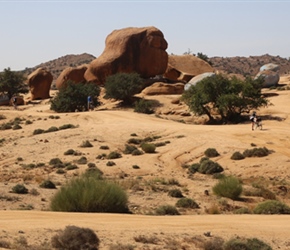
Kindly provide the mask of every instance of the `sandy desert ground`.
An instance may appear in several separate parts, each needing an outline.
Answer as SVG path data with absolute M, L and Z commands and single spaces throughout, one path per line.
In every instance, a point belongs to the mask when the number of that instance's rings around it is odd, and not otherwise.
M 290 217 L 286 215 L 256 215 L 252 214 L 234 215 L 233 210 L 244 207 L 251 211 L 257 204 L 266 199 L 259 196 L 245 196 L 240 202 L 217 197 L 212 193 L 212 188 L 218 181 L 211 176 L 199 174 L 189 175 L 185 165 L 197 162 L 204 156 L 204 151 L 208 148 L 216 148 L 220 155 L 214 158 L 224 169 L 224 174 L 238 176 L 243 182 L 244 190 L 251 190 L 255 186 L 263 187 L 275 194 L 278 200 L 290 205 L 290 193 L 281 190 L 281 186 L 290 189 L 290 141 L 289 120 L 290 90 L 267 89 L 263 91 L 269 94 L 272 105 L 267 108 L 258 110 L 258 114 L 263 118 L 263 129 L 252 131 L 250 122 L 232 125 L 197 125 L 191 116 L 184 116 L 189 111 L 184 104 L 171 104 L 179 95 L 144 97 L 156 100 L 160 103 L 155 114 L 149 115 L 136 113 L 129 109 L 112 108 L 114 103 L 107 102 L 92 112 L 64 113 L 57 114 L 50 110 L 49 99 L 22 106 L 17 111 L 10 107 L 0 107 L 0 114 L 6 117 L 0 124 L 13 120 L 18 117 L 22 120 L 21 125 L 22 129 L 14 130 L 0 130 L 0 214 L 0 242 L 10 242 L 13 249 L 22 249 L 18 242 L 26 238 L 29 250 L 34 245 L 43 246 L 50 241 L 51 237 L 68 225 L 92 228 L 101 240 L 100 249 L 130 249 L 129 244 L 137 249 L 202 249 L 200 244 L 217 236 L 227 240 L 233 237 L 256 237 L 266 242 L 274 249 L 290 249 Z M 62 213 L 49 211 L 49 202 L 54 193 L 69 179 L 82 173 L 89 166 L 78 164 L 78 169 L 59 174 L 48 163 L 53 158 L 58 158 L 65 162 L 74 162 L 81 156 L 63 155 L 69 148 L 78 151 L 91 163 L 95 163 L 104 173 L 105 177 L 117 180 L 127 191 L 129 198 L 129 207 L 133 214 L 110 214 Z M 134 133 L 138 138 L 155 137 L 157 142 L 166 142 L 164 146 L 157 147 L 156 153 L 137 156 L 122 154 L 122 158 L 112 160 L 117 165 L 109 167 L 106 159 L 96 159 L 99 155 L 113 151 L 123 152 L 126 143 L 131 138 Z M 174 205 L 178 199 L 168 196 L 168 190 L 179 187 L 184 196 L 194 199 L 199 205 L 200 209 L 180 209 L 181 216 L 160 216 L 152 215 L 158 206 L 167 204 Z M 230 160 L 231 156 L 236 150 L 241 152 L 254 146 L 267 147 L 273 153 L 261 158 L 248 158 L 238 161 Z M 66 124 L 74 124 L 76 128 L 41 134 L 33 135 L 33 131 L 40 129 L 46 130 L 53 126 L 59 127 Z M 11 193 L 12 187 L 18 184 L 24 184 L 30 193 L 22 195 Z M 43 189 L 38 186 L 46 178 L 57 184 L 57 189 Z M 281 77 L 280 84 L 290 86 L 290 75 Z M 79 147 L 86 139 L 94 146 L 89 148 Z M 148 239 L 148 243 L 135 241 L 140 235 Z M 40 165 L 32 169 L 24 168 L 30 164 Z M 173 178 L 178 185 L 167 184 Z M 210 237 L 204 236 L 205 232 L 210 232 Z M 105 145 L 109 150 L 99 149 Z M 209 195 L 205 195 L 205 190 L 209 190 Z

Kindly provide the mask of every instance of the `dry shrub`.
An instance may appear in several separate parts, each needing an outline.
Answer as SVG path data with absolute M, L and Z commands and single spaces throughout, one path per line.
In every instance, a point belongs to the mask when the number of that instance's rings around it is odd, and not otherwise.
M 92 229 L 87 228 L 83 228 L 75 226 L 66 226 L 65 230 L 61 231 L 50 239 L 53 247 L 57 249 L 76 250 L 98 250 L 100 241 L 98 237 Z
M 156 236 L 152 236 L 138 235 L 140 236 L 135 236 L 134 239 L 136 242 L 146 244 L 158 244 L 159 240 Z

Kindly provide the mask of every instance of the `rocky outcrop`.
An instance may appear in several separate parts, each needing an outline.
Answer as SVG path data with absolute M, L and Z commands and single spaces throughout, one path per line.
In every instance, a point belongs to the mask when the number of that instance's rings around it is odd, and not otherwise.
M 161 82 L 157 82 L 146 88 L 142 91 L 142 94 L 147 95 L 167 95 L 182 94 L 184 90 L 184 83 L 180 83 L 170 84 Z
M 174 81 L 182 81 L 187 82 L 192 78 L 203 73 L 208 72 L 213 72 L 214 70 L 207 62 L 195 56 L 191 55 L 169 55 L 168 60 L 168 64 L 165 74 L 164 72 L 164 77 Z
M 27 79 L 27 83 L 30 89 L 31 96 L 31 100 L 40 99 L 45 99 L 50 98 L 49 92 L 53 78 L 52 74 L 44 68 L 38 68 L 29 75 Z
M 263 87 L 270 87 L 274 86 L 278 84 L 280 79 L 279 70 L 280 69 L 279 65 L 273 63 L 270 63 L 263 65 L 260 69 L 259 73 L 255 76 L 255 80 L 256 79 L 260 77 L 263 77 L 264 81 L 263 83 Z
M 82 66 L 74 67 L 69 67 L 63 70 L 56 80 L 56 85 L 57 89 L 60 89 L 63 85 L 65 82 L 70 80 L 76 83 L 84 82 L 87 80 L 84 78 L 84 74 L 88 67 L 88 65 L 80 65 Z
M 113 31 L 112 33 L 107 36 L 104 50 L 101 55 L 90 63 L 84 76 L 87 81 L 93 81 L 100 85 L 105 84 L 106 77 L 120 72 L 125 73 L 129 73 L 134 72 L 138 73 L 141 77 L 146 78 L 153 77 L 157 75 L 161 75 L 166 71 L 168 60 L 168 55 L 166 51 L 167 47 L 167 43 L 162 32 L 158 29 L 154 27 L 145 27 L 143 28 L 127 28 Z
M 206 72 L 204 73 L 203 73 L 192 78 L 188 83 L 184 85 L 184 90 L 188 90 L 190 87 L 195 85 L 200 81 L 208 77 L 211 77 L 215 75 L 215 73 L 211 72 Z

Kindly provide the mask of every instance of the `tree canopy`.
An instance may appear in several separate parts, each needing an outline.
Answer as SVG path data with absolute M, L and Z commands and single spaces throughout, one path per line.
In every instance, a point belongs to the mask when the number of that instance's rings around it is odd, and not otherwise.
M 249 77 L 244 80 L 241 80 L 235 77 L 229 78 L 223 75 L 217 75 L 205 78 L 196 84 L 192 86 L 182 94 L 182 99 L 196 115 L 207 115 L 210 122 L 219 119 L 224 122 L 235 122 L 239 121 L 243 113 L 248 113 L 253 109 L 257 109 L 260 107 L 268 105 L 268 100 L 262 96 L 261 90 L 262 88 L 263 79 L 259 78 L 254 80 Z
M 28 93 L 28 86 L 25 82 L 26 78 L 24 76 L 21 72 L 15 72 L 10 70 L 10 68 L 6 68 L 8 69 L 4 69 L 4 71 L 0 73 L 0 93 L 1 93 L 8 96 L 10 100 L 13 95 L 23 93 L 23 94 Z

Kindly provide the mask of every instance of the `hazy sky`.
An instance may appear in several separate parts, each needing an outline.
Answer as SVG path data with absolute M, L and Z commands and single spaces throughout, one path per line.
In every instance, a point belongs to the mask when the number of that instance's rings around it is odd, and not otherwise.
M 85 0 L 81 1 L 41 0 L 28 1 L 0 0 L 0 71 L 9 67 L 13 70 L 21 70 L 27 67 L 33 67 L 41 63 L 56 59 L 67 54 L 75 54 L 88 53 L 98 57 L 104 49 L 106 36 L 114 30 L 129 27 L 139 27 L 154 26 L 162 31 L 168 43 L 167 53 L 179 55 L 189 51 L 195 53 L 202 52 L 210 57 L 217 56 L 231 57 L 236 56 L 253 56 L 267 54 L 290 58 L 290 0 L 257 1 L 253 0 L 203 1 L 185 0 L 167 1 L 163 0 L 157 1 L 144 0 L 112 1 Z

